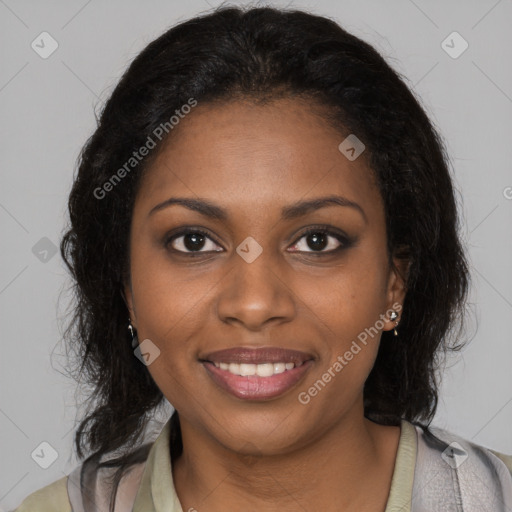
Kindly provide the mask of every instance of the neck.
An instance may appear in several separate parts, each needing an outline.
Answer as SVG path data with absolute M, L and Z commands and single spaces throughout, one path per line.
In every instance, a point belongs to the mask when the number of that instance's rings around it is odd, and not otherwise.
M 180 417 L 184 449 L 182 455 L 174 462 L 173 473 L 174 484 L 184 510 L 206 510 L 210 511 L 255 509 L 269 511 L 295 511 L 299 509 L 328 511 L 333 510 L 384 511 L 389 492 L 400 431 L 400 427 L 383 427 L 364 418 L 361 409 L 360 414 L 345 417 L 316 439 L 284 454 L 265 456 L 254 454 L 242 455 L 233 451 L 195 429 Z

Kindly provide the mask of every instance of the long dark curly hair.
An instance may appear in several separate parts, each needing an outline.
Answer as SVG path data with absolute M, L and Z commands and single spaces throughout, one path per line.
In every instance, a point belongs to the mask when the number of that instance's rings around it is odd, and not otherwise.
M 96 457 L 119 451 L 126 453 L 143 438 L 151 415 L 165 399 L 144 365 L 134 356 L 128 325 L 129 313 L 121 290 L 129 280 L 128 240 L 134 200 L 143 174 L 157 154 L 156 149 L 103 194 L 98 192 L 156 130 L 193 97 L 200 104 L 248 97 L 256 100 L 300 96 L 326 108 L 326 120 L 363 140 L 370 163 L 384 201 L 389 254 L 409 259 L 410 265 L 398 337 L 383 331 L 378 356 L 364 388 L 365 416 L 383 424 L 399 424 L 401 419 L 429 424 L 435 414 L 438 398 L 440 356 L 461 347 L 461 336 L 469 278 L 468 265 L 458 230 L 457 202 L 444 143 L 426 113 L 402 77 L 372 46 L 344 30 L 334 20 L 295 9 L 222 7 L 176 25 L 148 45 L 130 65 L 101 110 L 95 131 L 82 149 L 68 203 L 70 223 L 61 241 L 60 252 L 73 278 L 74 314 L 65 332 L 65 340 L 74 351 L 76 371 L 91 386 L 90 407 L 75 433 L 75 447 L 80 458 L 88 454 Z M 182 446 L 177 412 L 172 417 L 172 456 L 179 456 Z

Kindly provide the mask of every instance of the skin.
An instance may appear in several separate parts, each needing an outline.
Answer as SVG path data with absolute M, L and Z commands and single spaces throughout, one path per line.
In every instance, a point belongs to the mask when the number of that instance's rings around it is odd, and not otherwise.
M 161 353 L 148 367 L 154 380 L 180 416 L 185 453 L 173 463 L 173 479 L 183 510 L 211 511 L 242 510 L 289 511 L 306 510 L 385 511 L 401 428 L 378 425 L 363 417 L 363 387 L 377 355 L 380 332 L 305 406 L 298 401 L 298 394 L 309 389 L 350 347 L 353 340 L 396 303 L 403 304 L 405 290 L 402 276 L 389 265 L 383 202 L 364 154 L 350 162 L 337 148 L 345 137 L 325 121 L 309 101 L 280 98 L 263 106 L 240 100 L 221 104 L 200 104 L 178 124 L 144 178 L 134 206 L 130 238 L 131 280 L 124 290 L 131 317 L 140 340 L 151 339 Z M 198 359 L 208 352 L 238 346 L 256 347 L 275 346 L 304 351 L 314 356 L 314 363 L 301 381 L 283 395 L 269 400 L 247 401 L 231 396 L 216 385 Z M 365 214 L 352 207 L 330 205 L 291 220 L 281 219 L 281 208 L 298 201 L 331 195 L 343 196 L 358 204 Z M 214 220 L 177 204 L 148 215 L 153 207 L 171 197 L 202 198 L 227 210 L 228 220 Z M 325 254 L 342 245 L 332 234 L 326 234 L 328 245 L 318 249 L 303 230 L 319 224 L 344 232 L 356 242 L 337 253 Z M 165 246 L 166 236 L 188 226 L 204 228 L 211 235 L 198 250 L 201 256 L 192 258 L 183 235 Z M 256 260 L 248 264 L 235 250 L 250 235 L 264 250 Z M 391 330 L 395 324 L 386 317 L 383 330 Z

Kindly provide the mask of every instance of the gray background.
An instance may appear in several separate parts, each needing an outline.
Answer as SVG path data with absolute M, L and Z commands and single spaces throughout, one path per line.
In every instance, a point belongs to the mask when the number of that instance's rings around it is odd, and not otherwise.
M 28 1 L 0 0 L 0 24 L 2 63 L 0 71 L 1 153 L 0 223 L 2 234 L 0 277 L 0 308 L 2 335 L 0 417 L 1 442 L 0 509 L 14 508 L 26 494 L 67 474 L 76 464 L 71 445 L 77 410 L 74 381 L 66 378 L 59 320 L 66 314 L 68 278 L 60 255 L 42 251 L 58 245 L 64 225 L 67 198 L 78 152 L 95 127 L 94 107 L 104 101 L 131 59 L 148 43 L 172 25 L 220 3 L 208 0 L 134 2 L 130 1 Z M 447 142 L 463 205 L 463 234 L 468 246 L 474 283 L 471 300 L 474 316 L 468 327 L 469 346 L 446 369 L 439 408 L 434 424 L 500 451 L 512 454 L 512 389 L 510 320 L 512 316 L 512 126 L 512 38 L 509 30 L 512 19 L 511 0 L 449 1 L 400 0 L 386 1 L 323 1 L 276 2 L 272 5 L 304 8 L 333 18 L 345 28 L 378 48 L 394 68 L 405 75 Z M 49 32 L 60 46 L 51 56 L 44 60 L 30 46 L 43 30 Z M 455 30 L 469 43 L 469 48 L 456 59 L 448 55 L 440 44 Z M 30 455 L 45 440 L 57 451 L 58 459 L 47 469 L 42 469 Z M 456 51 L 462 46 L 456 41 L 452 45 Z

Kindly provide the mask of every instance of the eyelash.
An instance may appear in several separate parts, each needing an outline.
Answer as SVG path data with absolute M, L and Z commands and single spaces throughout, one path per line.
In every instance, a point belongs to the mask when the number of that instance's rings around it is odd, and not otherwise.
M 343 234 L 333 230 L 328 226 L 317 225 L 308 228 L 296 238 L 292 245 L 296 245 L 301 239 L 310 235 L 319 233 L 328 235 L 338 240 L 341 244 L 338 248 L 328 251 L 296 251 L 299 253 L 304 253 L 318 257 L 326 256 L 335 254 L 354 245 L 355 240 Z M 179 232 L 166 237 L 164 243 L 165 248 L 177 254 L 183 255 L 187 257 L 198 257 L 209 252 L 222 252 L 220 251 L 203 251 L 187 252 L 174 249 L 169 249 L 169 245 L 175 240 L 183 236 L 190 234 L 199 234 L 209 239 L 220 246 L 211 236 L 208 232 L 200 228 L 185 228 Z

